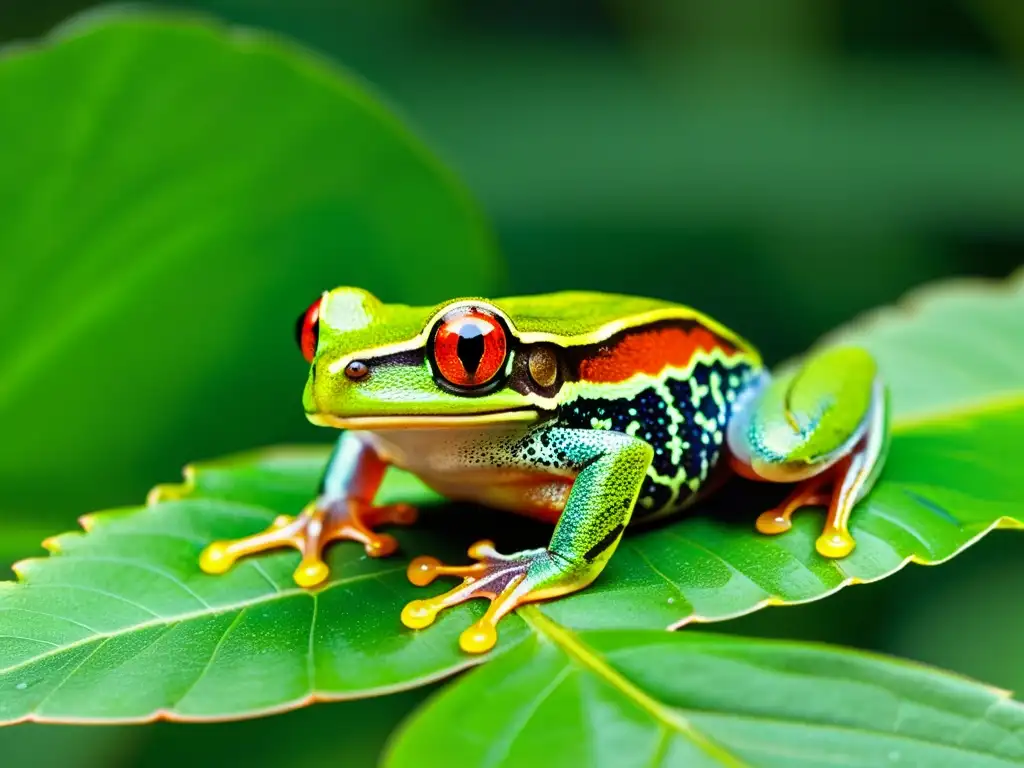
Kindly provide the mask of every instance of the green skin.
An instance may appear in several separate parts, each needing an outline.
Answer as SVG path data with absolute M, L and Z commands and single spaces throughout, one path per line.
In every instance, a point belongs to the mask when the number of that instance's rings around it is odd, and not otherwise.
M 302 517 L 280 520 L 271 531 L 236 542 L 217 542 L 204 553 L 203 569 L 222 573 L 239 556 L 288 543 L 305 552 L 295 581 L 311 587 L 328 576 L 319 551 L 330 538 L 356 538 L 374 555 L 389 554 L 394 540 L 374 533 L 356 513 L 375 514 L 386 522 L 406 522 L 406 510 L 371 506 L 385 466 L 401 466 L 447 496 L 530 514 L 557 522 L 548 547 L 500 556 L 488 541 L 470 548 L 476 565 L 447 567 L 430 558 L 417 558 L 410 567 L 409 578 L 421 586 L 439 575 L 464 576 L 462 584 L 444 595 L 408 604 L 401 617 L 408 627 L 425 628 L 442 609 L 477 596 L 492 599 L 488 613 L 461 636 L 464 650 L 481 653 L 494 645 L 498 620 L 521 603 L 575 591 L 593 582 L 611 558 L 636 508 L 647 518 L 680 510 L 704 492 L 716 466 L 727 463 L 746 477 L 778 482 L 802 481 L 812 492 L 828 480 L 832 490 L 829 521 L 817 547 L 825 556 L 843 556 L 854 546 L 845 526 L 851 506 L 869 490 L 883 463 L 888 434 L 886 397 L 873 359 L 859 348 L 828 349 L 770 379 L 754 349 L 730 331 L 688 307 L 655 300 L 594 293 L 567 293 L 496 300 L 460 299 L 432 308 L 386 305 L 359 288 L 339 288 L 325 294 L 319 306 L 318 337 L 302 402 L 310 422 L 344 429 L 327 468 L 319 496 Z M 471 306 L 491 313 L 505 325 L 509 354 L 491 386 L 464 392 L 443 379 L 432 344 L 437 328 L 459 308 Z M 688 365 L 677 361 L 652 374 L 649 365 L 624 381 L 589 380 L 564 361 L 601 360 L 610 344 L 626 335 L 665 327 L 700 328 L 722 341 L 725 358 L 701 350 Z M 542 347 L 552 351 L 560 369 L 553 383 L 526 365 Z M 757 526 L 768 534 L 786 529 L 792 509 L 767 512 Z M 789 506 L 822 501 L 809 492 Z M 365 366 L 354 377 L 352 364 Z

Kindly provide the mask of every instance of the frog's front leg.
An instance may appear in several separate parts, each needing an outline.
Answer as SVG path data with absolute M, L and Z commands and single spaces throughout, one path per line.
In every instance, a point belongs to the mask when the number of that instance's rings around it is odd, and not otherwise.
M 836 559 L 850 553 L 856 544 L 847 527 L 853 507 L 870 490 L 881 471 L 888 445 L 888 397 L 872 356 L 860 348 L 832 348 L 815 355 L 799 366 L 784 372 L 774 380 L 765 379 L 740 398 L 726 434 L 731 464 L 738 473 L 752 479 L 799 483 L 792 494 L 777 507 L 762 514 L 757 521 L 757 530 L 768 535 L 789 531 L 793 513 L 804 506 L 825 505 L 829 507 L 824 528 L 815 545 L 819 554 Z
M 400 616 L 405 625 L 416 630 L 430 625 L 441 610 L 479 596 L 492 600 L 486 614 L 460 636 L 460 646 L 467 652 L 482 653 L 493 647 L 497 639 L 496 626 L 500 619 L 519 605 L 580 590 L 594 581 L 611 557 L 630 518 L 637 497 L 654 452 L 644 441 L 616 432 L 546 427 L 534 431 L 511 449 L 512 458 L 541 470 L 545 467 L 576 473 L 570 492 L 548 547 L 501 556 L 489 540 L 475 543 L 468 554 L 479 562 L 466 566 L 447 566 L 430 557 L 415 558 L 408 569 L 409 580 L 420 587 L 429 584 L 439 575 L 463 577 L 461 585 L 434 598 L 409 602 Z
M 203 552 L 200 559 L 201 570 L 211 574 L 225 573 L 240 557 L 282 547 L 292 547 L 301 551 L 302 559 L 293 576 L 298 586 L 313 587 L 327 579 L 330 571 L 323 558 L 324 548 L 334 540 L 351 540 L 363 544 L 366 553 L 373 557 L 384 557 L 395 551 L 398 543 L 391 535 L 375 533 L 374 527 L 384 524 L 410 524 L 416 519 L 416 509 L 404 504 L 373 506 L 373 499 L 381 483 L 387 465 L 357 432 L 345 432 L 340 437 L 325 470 L 318 495 L 298 516 L 280 515 L 265 531 L 242 539 L 213 542 Z

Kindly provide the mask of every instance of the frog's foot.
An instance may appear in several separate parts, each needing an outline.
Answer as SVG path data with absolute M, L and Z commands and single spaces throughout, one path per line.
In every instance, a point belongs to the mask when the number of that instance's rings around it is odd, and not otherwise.
M 491 541 L 480 541 L 469 547 L 468 554 L 479 562 L 466 566 L 448 566 L 431 557 L 416 557 L 408 567 L 408 579 L 417 586 L 425 586 L 441 575 L 462 577 L 462 584 L 438 596 L 408 603 L 402 611 L 401 620 L 408 628 L 419 629 L 432 625 L 441 610 L 477 598 L 488 598 L 491 603 L 484 616 L 460 635 L 460 646 L 465 652 L 480 653 L 490 650 L 497 641 L 497 625 L 500 619 L 520 605 L 579 590 L 588 584 L 593 577 L 580 576 L 568 561 L 546 549 L 527 550 L 510 555 L 499 554 Z
M 832 495 L 821 490 L 826 478 L 816 476 L 799 483 L 791 494 L 777 506 L 764 512 L 757 518 L 756 525 L 758 531 L 764 534 L 774 535 L 786 532 L 792 527 L 792 517 L 795 512 L 804 507 L 811 506 L 824 506 L 829 504 Z
M 399 544 L 391 535 L 375 533 L 373 528 L 383 524 L 409 525 L 416 520 L 416 510 L 411 506 L 400 504 L 374 507 L 358 499 L 349 499 L 326 501 L 322 500 L 309 504 L 298 517 L 280 515 L 264 532 L 240 539 L 214 542 L 205 549 L 200 558 L 200 568 L 208 574 L 224 574 L 240 557 L 283 547 L 292 547 L 300 551 L 302 559 L 293 576 L 295 583 L 303 587 L 314 587 L 327 579 L 330 570 L 323 559 L 323 551 L 329 543 L 338 540 L 350 540 L 362 543 L 367 554 L 372 557 L 382 557 L 392 554 Z
M 833 468 L 799 483 L 793 493 L 778 506 L 761 514 L 756 521 L 757 530 L 764 534 L 774 535 L 786 532 L 792 527 L 792 516 L 800 508 L 812 506 L 828 506 L 828 512 L 823 530 L 816 542 L 816 550 L 823 556 L 831 558 L 845 557 L 855 548 L 855 541 L 847 526 L 855 499 L 849 493 L 845 493 L 845 481 L 851 470 L 851 460 L 842 460 Z

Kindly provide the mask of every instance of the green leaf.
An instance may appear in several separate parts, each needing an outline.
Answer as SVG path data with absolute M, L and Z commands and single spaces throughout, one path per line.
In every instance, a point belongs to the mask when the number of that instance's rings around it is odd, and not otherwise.
M 245 560 L 225 576 L 206 576 L 197 569 L 198 554 L 210 540 L 246 535 L 262 529 L 279 513 L 295 513 L 310 499 L 328 451 L 322 448 L 260 452 L 193 467 L 184 486 L 159 488 L 145 511 L 127 510 L 85 517 L 88 534 L 67 534 L 47 542 L 55 556 L 25 561 L 16 568 L 21 582 L 0 589 L 0 721 L 195 719 L 248 716 L 302 705 L 314 700 L 367 696 L 418 685 L 512 651 L 532 634 L 519 615 L 503 620 L 498 648 L 487 657 L 469 657 L 458 651 L 456 636 L 483 610 L 480 601 L 445 613 L 432 628 L 417 633 L 401 627 L 398 616 L 405 602 L 434 590 L 414 588 L 405 580 L 405 557 L 368 560 L 359 547 L 342 543 L 331 548 L 332 579 L 316 593 L 300 590 L 290 580 L 299 555 L 291 551 Z M 851 556 L 841 561 L 824 560 L 813 551 L 821 514 L 804 513 L 790 533 L 774 538 L 755 534 L 751 523 L 765 503 L 754 489 L 739 482 L 697 514 L 628 536 L 599 580 L 580 593 L 538 605 L 535 611 L 570 630 L 667 627 L 733 617 L 769 605 L 820 599 L 849 584 L 884 578 L 909 562 L 936 563 L 949 558 L 995 527 L 1022 525 L 1024 398 L 1012 399 L 1014 381 L 996 341 L 1018 324 L 1023 278 L 1010 285 L 967 295 L 957 288 L 931 294 L 914 313 L 899 312 L 872 326 L 863 339 L 897 364 L 902 343 L 921 380 L 930 382 L 934 412 L 896 403 L 896 429 L 889 462 L 878 489 L 855 511 L 852 528 L 860 544 Z M 425 553 L 460 562 L 470 541 L 489 535 L 505 550 L 541 543 L 550 533 L 544 526 L 470 507 L 429 507 L 417 527 L 395 531 L 406 557 Z M 436 501 L 413 477 L 391 472 L 383 497 Z M 959 352 L 956 339 L 989 339 L 962 372 L 944 357 Z M 963 379 L 974 377 L 976 398 L 968 400 Z
M 292 553 L 249 559 L 224 578 L 205 576 L 196 567 L 198 553 L 211 538 L 231 538 L 265 528 L 281 508 L 295 511 L 307 502 L 327 455 L 324 449 L 276 449 L 189 468 L 189 484 L 157 488 L 151 496 L 155 505 L 144 511 L 123 510 L 82 518 L 87 534 L 65 534 L 43 543 L 56 556 L 17 563 L 15 569 L 24 584 L 0 583 L 0 721 L 131 721 L 163 718 L 183 720 L 220 719 L 288 709 L 322 699 L 338 699 L 417 686 L 477 662 L 457 650 L 457 624 L 430 636 L 401 631 L 395 607 L 418 596 L 406 579 L 404 559 L 373 560 L 356 547 L 335 547 L 331 557 L 332 579 L 326 586 L 312 593 L 292 584 Z M 428 518 L 418 531 L 393 530 L 407 552 L 423 545 L 457 558 L 465 547 L 453 545 L 440 520 Z M 381 495 L 430 503 L 437 498 L 409 474 L 391 473 Z M 514 624 L 507 634 L 515 641 Z
M 1024 706 L 1005 693 L 934 669 L 882 657 L 822 646 L 728 637 L 704 633 L 609 630 L 574 633 L 551 622 L 533 607 L 523 612 L 536 634 L 513 651 L 442 691 L 402 726 L 384 762 L 388 768 L 422 765 L 423 755 L 443 753 L 449 764 L 487 767 L 528 765 L 573 766 L 810 766 L 1016 766 L 1024 762 Z
M 158 477 L 196 454 L 264 444 L 303 425 L 298 403 L 306 369 L 293 341 L 294 318 L 322 291 L 340 284 L 360 285 L 391 301 L 436 302 L 454 294 L 476 294 L 492 289 L 498 270 L 491 237 L 463 187 L 418 140 L 353 77 L 307 51 L 262 32 L 233 30 L 182 14 L 104 12 L 73 21 L 37 45 L 10 48 L 0 58 L 0 417 L 6 434 L 19 437 L 0 444 L 0 509 L 37 516 L 110 504 L 118 498 L 136 498 Z
M 912 431 L 916 426 L 938 421 L 969 420 L 978 410 L 1018 410 L 1024 406 L 1024 361 L 1020 353 L 1020 341 L 1024 336 L 1024 267 L 1000 285 L 989 280 L 963 279 L 945 281 L 918 289 L 896 306 L 881 308 L 823 338 L 820 344 L 847 343 L 868 347 L 877 359 L 890 390 L 897 427 L 902 432 Z

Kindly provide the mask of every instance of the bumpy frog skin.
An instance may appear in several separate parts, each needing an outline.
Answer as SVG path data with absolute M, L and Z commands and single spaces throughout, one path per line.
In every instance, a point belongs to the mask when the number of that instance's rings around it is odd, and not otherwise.
M 267 531 L 244 539 L 210 544 L 200 562 L 207 573 L 224 573 L 239 557 L 283 546 L 299 548 L 303 558 L 293 577 L 298 585 L 314 588 L 330 575 L 321 553 L 329 541 L 358 540 L 371 556 L 389 556 L 398 546 L 391 536 L 374 532 L 378 525 L 413 523 L 416 511 L 405 505 L 374 506 L 374 498 L 388 465 L 409 470 L 446 497 L 519 512 L 555 525 L 548 547 L 500 555 L 488 540 L 470 547 L 471 565 L 444 565 L 429 556 L 413 559 L 407 575 L 415 585 L 427 585 L 439 575 L 462 577 L 462 583 L 444 595 L 408 603 L 400 620 L 416 630 L 430 625 L 441 610 L 479 596 L 492 601 L 484 617 L 464 632 L 459 643 L 466 652 L 483 652 L 495 646 L 498 621 L 518 605 L 577 591 L 592 583 L 612 557 L 627 525 L 680 511 L 710 489 L 728 468 L 748 478 L 797 484 L 789 499 L 758 517 L 757 530 L 770 535 L 788 530 L 792 514 L 803 505 L 826 505 L 829 511 L 816 549 L 827 558 L 844 557 L 855 547 L 847 526 L 853 505 L 870 489 L 883 463 L 888 436 L 887 397 L 872 357 L 858 348 L 830 348 L 771 378 L 754 348 L 734 333 L 689 307 L 646 298 L 579 292 L 494 300 L 459 299 L 431 308 L 384 304 L 365 291 L 344 287 L 323 294 L 298 321 L 298 340 L 311 367 L 302 400 L 310 422 L 344 430 L 326 469 L 318 497 L 297 517 L 280 517 Z

